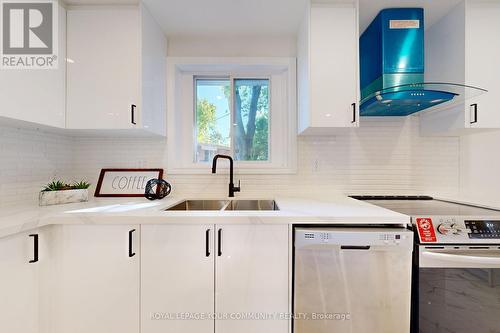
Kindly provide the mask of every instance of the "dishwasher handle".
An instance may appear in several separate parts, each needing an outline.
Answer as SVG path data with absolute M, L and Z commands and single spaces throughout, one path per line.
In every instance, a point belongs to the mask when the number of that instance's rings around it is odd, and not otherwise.
M 370 250 L 371 246 L 367 245 L 366 246 L 358 245 L 341 245 L 341 250 Z

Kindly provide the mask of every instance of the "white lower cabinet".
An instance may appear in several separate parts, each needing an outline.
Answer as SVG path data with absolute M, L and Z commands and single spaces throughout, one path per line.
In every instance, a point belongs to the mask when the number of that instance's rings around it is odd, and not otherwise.
M 287 225 L 143 225 L 142 229 L 141 288 L 141 333 L 171 332 L 182 333 L 212 333 L 216 332 L 241 333 L 285 333 L 289 331 L 289 321 L 278 318 L 274 320 L 262 317 L 268 315 L 273 316 L 289 312 L 289 234 Z
M 206 333 L 213 332 L 214 322 L 209 318 L 204 319 L 168 317 L 184 314 L 212 314 L 214 305 L 214 225 L 143 225 L 141 232 L 141 333 L 163 333 L 168 332 L 185 333 Z
M 35 333 L 50 332 L 49 307 L 51 294 L 49 290 L 50 281 L 49 273 L 53 263 L 53 255 L 51 233 L 53 228 L 49 226 L 5 237 L 0 239 L 0 331 L 16 333 Z
M 57 246 L 57 266 L 53 273 L 54 283 L 53 293 L 54 301 L 51 315 L 53 323 L 51 333 L 139 333 L 139 320 L 140 236 L 140 229 L 138 225 L 63 225 L 58 227 L 55 237 Z
M 215 333 L 287 333 L 289 328 L 289 321 L 279 318 L 279 314 L 285 314 L 289 312 L 289 260 L 288 225 L 219 225 L 217 229 L 217 242 L 219 246 L 216 260 L 215 309 L 219 315 L 229 315 L 229 318 L 215 321 Z M 277 316 L 274 318 L 264 318 L 264 316 Z
M 0 272 L 1 276 L 0 291 L 0 320 L 2 332 L 16 332 L 31 333 L 38 332 L 39 306 L 39 293 L 38 280 L 39 262 L 29 262 L 34 259 L 34 238 L 29 236 L 29 233 L 22 233 L 0 239 Z

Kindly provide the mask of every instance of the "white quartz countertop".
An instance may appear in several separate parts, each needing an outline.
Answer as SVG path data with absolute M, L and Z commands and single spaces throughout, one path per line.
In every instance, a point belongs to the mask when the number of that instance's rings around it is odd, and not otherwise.
M 104 224 L 212 224 L 354 224 L 410 224 L 410 217 L 338 194 L 331 194 L 320 197 L 310 197 L 306 198 L 279 196 L 264 199 L 274 199 L 280 210 L 276 211 L 164 211 L 169 207 L 186 199 L 196 199 L 180 197 L 167 197 L 162 200 L 150 201 L 144 198 L 93 198 L 90 202 L 43 207 L 21 206 L 0 209 L 0 237 L 4 237 L 14 234 L 53 224 L 89 224 L 93 225 Z M 227 200 L 227 198 L 202 198 L 206 199 L 222 199 Z M 252 199 L 254 198 L 234 198 L 237 199 Z

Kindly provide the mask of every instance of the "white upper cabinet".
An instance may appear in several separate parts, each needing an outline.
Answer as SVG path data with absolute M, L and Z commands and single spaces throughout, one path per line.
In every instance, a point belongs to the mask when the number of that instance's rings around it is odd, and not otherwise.
M 311 3 L 308 7 L 298 35 L 297 55 L 298 67 L 297 73 L 298 79 L 298 128 L 299 134 L 326 134 L 331 133 L 333 128 L 357 127 L 359 123 L 359 115 L 358 104 L 359 98 L 358 21 L 358 8 L 357 1 L 338 2 L 334 1 L 324 2 L 318 3 Z
M 58 6 L 58 51 L 57 58 L 58 64 L 57 69 L 0 69 L 0 99 L 1 103 L 0 112 L 0 117 L 2 117 L 55 127 L 65 128 L 65 85 L 66 65 L 65 61 L 66 53 L 66 11 L 62 6 Z
M 426 31 L 426 66 L 425 81 L 430 82 L 457 82 L 488 90 L 489 91 L 477 96 L 472 96 L 464 101 L 450 108 L 421 113 L 421 132 L 425 135 L 431 135 L 440 134 L 451 135 L 473 133 L 473 129 L 500 129 L 500 113 L 495 99 L 500 93 L 500 84 L 496 73 L 500 73 L 500 44 L 495 42 L 500 34 L 500 3 L 491 1 L 468 0 L 461 3 L 452 10 L 443 18 Z
M 85 7 L 75 7 L 68 10 L 67 17 L 67 55 L 68 59 L 67 76 L 67 129 L 115 129 L 119 130 L 138 129 L 154 134 L 166 135 L 166 100 L 165 82 L 166 40 L 159 26 L 144 6 Z
M 488 90 L 488 93 L 475 97 L 466 104 L 466 112 L 470 107 L 472 118 L 467 119 L 471 128 L 500 128 L 500 110 L 498 106 L 498 97 L 500 94 L 500 83 L 498 74 L 500 74 L 500 43 L 492 42 L 498 39 L 500 35 L 500 2 L 490 2 L 468 1 L 466 9 L 466 33 L 465 37 L 466 43 L 466 83 L 475 86 Z M 477 104 L 477 111 L 474 110 Z

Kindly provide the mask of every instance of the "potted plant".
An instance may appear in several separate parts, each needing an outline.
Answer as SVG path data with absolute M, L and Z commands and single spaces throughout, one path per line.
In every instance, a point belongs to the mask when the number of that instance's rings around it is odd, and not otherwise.
M 45 185 L 41 191 L 39 197 L 39 205 L 43 206 L 59 204 L 80 202 L 84 202 L 88 201 L 88 190 L 90 183 L 83 181 L 77 182 L 70 184 L 64 182 L 60 180 L 55 180 Z

